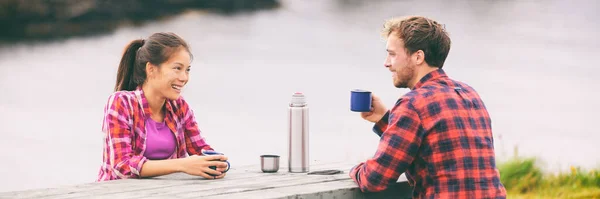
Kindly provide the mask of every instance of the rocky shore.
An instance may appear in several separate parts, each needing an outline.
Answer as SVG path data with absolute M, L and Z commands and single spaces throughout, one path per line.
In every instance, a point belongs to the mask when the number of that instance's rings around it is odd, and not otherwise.
M 139 22 L 176 14 L 188 9 L 199 9 L 210 10 L 225 14 L 231 14 L 239 12 L 273 8 L 279 5 L 278 0 L 0 0 L 0 40 L 46 39 L 95 34 L 99 34 L 113 30 L 120 24 L 124 22 Z

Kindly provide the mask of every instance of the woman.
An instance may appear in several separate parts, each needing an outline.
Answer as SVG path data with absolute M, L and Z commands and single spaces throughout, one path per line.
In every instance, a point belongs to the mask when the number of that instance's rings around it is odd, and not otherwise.
M 105 142 L 103 156 L 103 163 L 99 172 L 97 181 L 102 181 L 129 178 L 138 178 L 159 176 L 177 172 L 181 172 L 210 179 L 219 179 L 224 177 L 228 169 L 227 157 L 220 155 L 202 156 L 204 151 L 213 150 L 203 139 L 192 111 L 186 102 L 180 95 L 182 89 L 188 81 L 192 55 L 186 42 L 178 36 L 172 33 L 155 33 L 146 40 L 140 39 L 132 41 L 126 48 L 119 66 L 115 88 L 115 92 L 109 98 L 105 110 L 103 129 L 105 133 Z M 216 167 L 216 171 L 208 167 Z

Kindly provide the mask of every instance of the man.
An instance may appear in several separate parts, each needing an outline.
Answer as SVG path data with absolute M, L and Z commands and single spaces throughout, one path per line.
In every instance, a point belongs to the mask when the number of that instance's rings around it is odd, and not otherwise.
M 363 192 L 376 192 L 385 190 L 387 186 L 396 182 L 401 174 L 405 173 L 413 190 L 413 198 L 506 198 L 506 191 L 500 180 L 500 175 L 496 167 L 491 125 L 491 121 L 485 106 L 475 90 L 466 84 L 449 78 L 442 68 L 449 51 L 451 42 L 444 26 L 433 20 L 424 17 L 415 16 L 399 19 L 391 19 L 384 24 L 382 35 L 387 38 L 387 55 L 384 66 L 392 72 L 393 82 L 397 88 L 408 88 L 412 90 L 399 99 L 391 110 L 387 110 L 378 97 L 373 95 L 373 106 L 371 112 L 361 113 L 362 118 L 375 123 L 373 131 L 381 137 L 377 152 L 374 157 L 352 168 L 350 175 Z

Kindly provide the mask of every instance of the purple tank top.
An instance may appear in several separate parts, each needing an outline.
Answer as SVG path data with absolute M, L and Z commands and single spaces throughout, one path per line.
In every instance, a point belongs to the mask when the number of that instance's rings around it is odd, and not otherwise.
M 170 157 L 175 151 L 176 146 L 175 137 L 174 135 L 165 123 L 165 122 L 160 123 L 154 121 L 149 116 L 146 120 L 146 128 L 147 132 L 146 147 L 144 154 L 145 157 L 151 160 L 155 160 L 166 159 Z

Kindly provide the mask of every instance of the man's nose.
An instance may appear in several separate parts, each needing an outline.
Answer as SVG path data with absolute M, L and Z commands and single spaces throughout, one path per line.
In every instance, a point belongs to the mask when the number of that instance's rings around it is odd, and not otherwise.
M 386 57 L 385 61 L 384 62 L 384 67 L 388 68 L 391 67 L 390 60 L 389 62 L 389 57 Z

